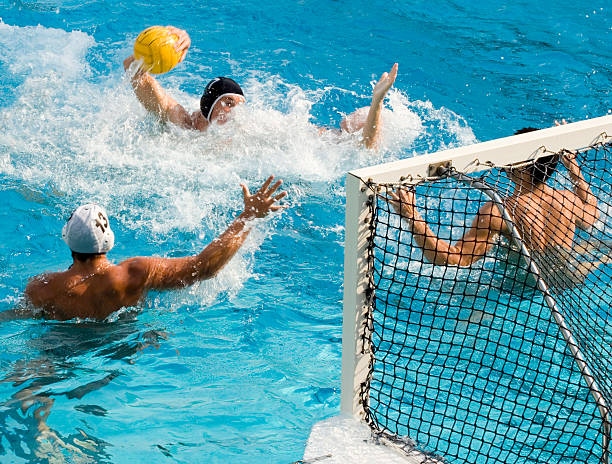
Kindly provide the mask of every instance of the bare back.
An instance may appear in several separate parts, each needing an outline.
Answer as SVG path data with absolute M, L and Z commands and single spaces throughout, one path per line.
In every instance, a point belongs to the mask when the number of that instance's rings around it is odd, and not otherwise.
M 35 306 L 42 308 L 45 317 L 60 320 L 68 320 L 76 317 L 83 318 L 103 319 L 120 308 L 134 306 L 145 296 L 146 288 L 146 274 L 132 259 L 117 265 L 110 264 L 100 269 L 83 269 L 83 266 L 74 266 L 66 271 L 37 276 L 29 283 L 26 289 L 26 295 Z
M 582 204 L 572 192 L 565 190 L 557 190 L 545 185 L 533 191 L 510 197 L 506 200 L 507 210 L 514 219 L 520 233 L 529 249 L 537 251 L 542 251 L 554 247 L 572 248 L 577 222 L 575 211 L 578 203 Z

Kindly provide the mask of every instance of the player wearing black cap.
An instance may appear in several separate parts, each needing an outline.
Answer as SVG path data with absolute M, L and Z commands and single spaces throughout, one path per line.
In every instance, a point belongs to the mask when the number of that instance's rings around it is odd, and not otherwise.
M 214 78 L 207 86 L 201 101 L 201 111 L 196 111 L 191 114 L 173 98 L 166 93 L 155 78 L 143 69 L 137 69 L 131 79 L 132 85 L 138 99 L 148 111 L 158 116 L 164 121 L 168 121 L 184 128 L 205 131 L 212 122 L 223 124 L 232 108 L 245 101 L 244 94 L 239 85 L 232 79 L 225 77 Z M 175 46 L 181 54 L 181 61 L 183 60 L 191 43 L 190 39 L 186 31 L 169 26 L 167 26 L 171 33 L 179 38 Z M 124 67 L 127 71 L 135 60 L 134 56 L 130 56 L 124 62 Z
M 137 97 L 147 110 L 159 116 L 162 120 L 171 122 L 181 127 L 204 131 L 211 123 L 224 124 L 232 109 L 245 101 L 244 93 L 238 84 L 233 80 L 227 77 L 218 77 L 209 82 L 201 99 L 199 111 L 189 114 L 184 107 L 166 93 L 154 77 L 140 67 L 131 77 L 131 82 Z M 368 148 L 376 148 L 378 144 L 382 122 L 381 116 L 384 98 L 394 82 L 397 75 L 398 66 L 396 62 L 388 73 L 383 73 L 373 90 L 371 105 L 349 115 L 341 122 L 341 129 L 346 132 L 356 132 L 362 129 L 362 142 Z M 184 59 L 191 42 L 187 32 L 167 25 L 171 34 L 176 35 L 178 39 L 175 46 L 181 57 L 180 62 Z M 124 60 L 124 67 L 127 71 L 135 61 L 135 57 L 131 56 Z

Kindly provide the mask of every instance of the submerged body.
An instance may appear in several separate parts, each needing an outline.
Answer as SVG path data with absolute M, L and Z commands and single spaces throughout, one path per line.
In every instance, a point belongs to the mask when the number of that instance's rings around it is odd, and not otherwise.
M 58 320 L 66 320 L 86 317 L 96 319 L 104 319 L 119 308 L 137 305 L 145 293 L 145 272 L 139 264 L 137 258 L 115 265 L 111 264 L 104 256 L 97 259 L 93 259 L 86 263 L 76 262 L 66 271 L 40 275 L 34 278 L 28 285 L 26 292 L 28 298 L 33 305 L 42 309 L 45 317 Z
M 274 204 L 286 196 L 286 192 L 275 195 L 282 181 L 271 184 L 274 177 L 270 177 L 257 192 L 251 195 L 246 186 L 242 185 L 245 209 L 221 235 L 214 240 L 198 255 L 178 258 L 138 257 L 128 259 L 115 266 L 106 258 L 106 252 L 112 247 L 114 240 L 105 212 L 101 208 L 93 222 L 87 218 L 69 230 L 76 230 L 73 236 L 66 237 L 66 228 L 74 224 L 73 216 L 83 208 L 97 205 L 86 205 L 77 209 L 65 227 L 63 235 L 73 254 L 73 265 L 66 271 L 39 275 L 33 278 L 26 287 L 25 294 L 30 303 L 42 310 L 43 316 L 50 319 L 65 320 L 80 318 L 104 319 L 120 308 L 134 306 L 142 300 L 150 289 L 164 290 L 185 287 L 199 281 L 212 278 L 227 264 L 240 248 L 248 235 L 253 219 L 263 217 L 284 207 Z M 95 248 L 94 242 L 99 244 L 103 242 L 109 244 L 102 248 Z M 86 239 L 82 240 L 83 234 L 89 234 Z

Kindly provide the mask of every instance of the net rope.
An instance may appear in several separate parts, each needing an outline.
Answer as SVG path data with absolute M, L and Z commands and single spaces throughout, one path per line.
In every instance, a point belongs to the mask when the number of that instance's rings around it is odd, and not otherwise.
M 612 139 L 606 138 L 592 146 L 573 152 L 546 153 L 545 157 L 511 166 L 483 166 L 479 173 L 470 175 L 474 183 L 457 181 L 450 169 L 444 176 L 403 184 L 368 184 L 373 193 L 368 203 L 369 215 L 367 314 L 362 333 L 363 348 L 370 353 L 369 373 L 360 390 L 367 422 L 379 436 L 426 454 L 423 462 L 490 463 L 602 463 L 604 422 L 594 396 L 560 330 L 545 296 L 552 298 L 563 315 L 606 406 L 612 405 L 611 359 L 612 351 L 611 309 L 612 295 Z M 508 222 L 483 191 L 473 185 L 483 184 L 498 193 L 531 258 L 508 237 Z M 529 268 L 529 258 L 534 261 L 547 288 L 546 296 L 538 286 L 538 278 Z

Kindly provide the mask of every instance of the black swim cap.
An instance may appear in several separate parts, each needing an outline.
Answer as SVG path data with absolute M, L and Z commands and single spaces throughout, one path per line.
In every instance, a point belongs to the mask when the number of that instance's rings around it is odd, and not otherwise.
M 201 98 L 200 105 L 201 111 L 208 121 L 210 121 L 210 115 L 215 104 L 222 97 L 228 95 L 237 95 L 244 96 L 242 89 L 233 79 L 225 77 L 217 77 L 209 82 L 206 87 L 203 95 Z

